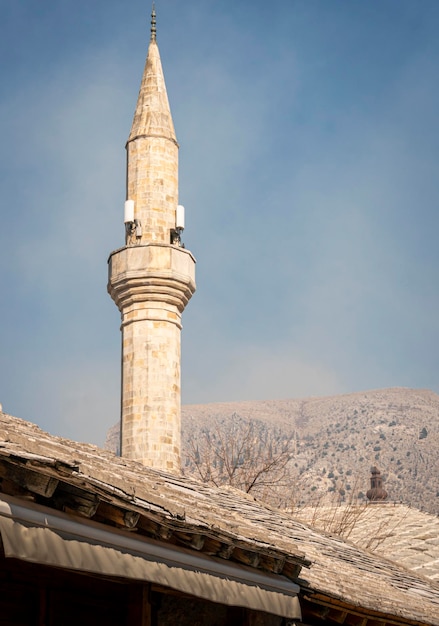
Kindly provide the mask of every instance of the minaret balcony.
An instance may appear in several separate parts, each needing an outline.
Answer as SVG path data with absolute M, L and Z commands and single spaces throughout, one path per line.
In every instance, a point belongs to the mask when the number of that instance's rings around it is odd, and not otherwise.
M 115 251 L 109 257 L 109 270 L 108 291 L 121 312 L 135 303 L 160 302 L 175 306 L 181 314 L 195 290 L 195 259 L 191 253 L 184 248 L 168 244 L 153 243 L 145 245 L 128 246 Z

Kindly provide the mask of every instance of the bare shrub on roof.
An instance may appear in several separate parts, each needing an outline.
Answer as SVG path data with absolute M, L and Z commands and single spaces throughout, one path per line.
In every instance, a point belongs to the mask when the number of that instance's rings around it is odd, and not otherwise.
M 257 420 L 247 419 L 234 414 L 231 420 L 215 420 L 213 427 L 204 427 L 196 435 L 192 435 L 188 438 L 185 449 L 186 457 L 186 472 L 199 477 L 203 481 L 217 486 L 224 485 L 231 485 L 267 502 L 281 506 L 290 501 L 293 486 L 296 482 L 292 461 L 295 450 L 295 434 L 279 427 L 271 426 Z

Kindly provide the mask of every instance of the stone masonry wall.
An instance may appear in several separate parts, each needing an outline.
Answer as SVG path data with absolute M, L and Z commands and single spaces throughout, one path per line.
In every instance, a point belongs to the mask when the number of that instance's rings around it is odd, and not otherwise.
M 167 244 L 152 244 L 122 248 L 111 255 L 109 263 L 109 292 L 122 314 L 122 390 L 121 413 L 121 456 L 137 460 L 148 466 L 180 474 L 180 410 L 180 353 L 181 313 L 195 289 L 195 262 L 188 250 Z
M 134 216 L 141 221 L 142 229 L 142 236 L 139 243 L 170 243 L 170 230 L 175 227 L 175 213 L 178 202 L 178 148 L 175 142 L 168 139 L 148 137 L 135 139 L 128 144 L 127 198 L 135 202 Z
M 180 330 L 179 326 L 180 316 L 177 310 L 161 310 L 160 313 L 168 317 L 170 321 L 163 321 L 151 319 L 135 320 L 136 311 L 124 315 L 123 335 L 122 388 L 122 423 L 121 450 L 122 456 L 138 460 L 148 466 L 178 472 L 180 468 Z M 152 318 L 157 317 L 158 309 L 150 308 L 141 312 Z

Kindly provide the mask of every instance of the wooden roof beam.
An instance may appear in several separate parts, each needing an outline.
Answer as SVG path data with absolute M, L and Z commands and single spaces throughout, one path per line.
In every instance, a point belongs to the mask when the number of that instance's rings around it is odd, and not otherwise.
M 53 495 L 59 483 L 58 479 L 51 477 L 45 475 L 11 463 L 0 463 L 0 477 L 14 483 L 19 487 L 29 492 L 49 498 Z
M 294 561 L 287 559 L 282 570 L 282 574 L 286 576 L 292 580 L 295 580 L 299 578 L 300 573 L 302 569 L 302 565 Z
M 314 595 L 303 595 L 303 605 L 307 613 L 315 614 L 319 607 L 328 609 L 327 618 L 340 624 L 341 614 L 346 613 L 346 616 L 343 622 L 344 626 L 402 626 L 402 624 L 420 624 L 420 622 L 401 619 L 399 620 L 386 614 L 379 615 L 377 611 L 370 609 L 363 609 L 327 596 L 323 596 L 316 592 Z
M 16 483 L 5 478 L 1 479 L 0 477 L 0 492 L 1 492 L 7 495 L 13 496 L 30 501 L 35 501 L 36 495 L 25 489 Z
M 123 528 L 127 530 L 135 530 L 139 521 L 140 514 L 134 511 L 123 509 L 106 502 L 100 501 L 95 516 L 94 516 L 96 520 L 105 523 L 109 522 L 117 527 Z
M 355 615 L 351 613 L 347 616 L 347 617 L 345 621 L 345 625 L 350 626 L 368 626 L 368 618 L 364 616 Z
M 94 516 L 97 510 L 100 500 L 98 496 L 68 484 L 61 482 L 51 499 L 52 504 L 57 509 L 69 513 L 79 515 L 83 517 L 90 518 Z
M 265 555 L 260 555 L 260 565 L 259 563 L 260 568 L 269 571 L 273 573 L 278 574 L 282 573 L 286 562 L 286 557 L 283 558 Z
M 203 548 L 205 541 L 205 536 L 201 534 L 184 533 L 179 531 L 175 531 L 174 535 L 178 542 L 184 545 L 192 548 L 199 551 Z
M 217 557 L 229 560 L 232 556 L 235 549 L 235 545 L 233 544 L 229 544 L 223 543 L 217 553 Z
M 327 616 L 327 619 L 334 622 L 338 624 L 344 624 L 346 619 L 348 615 L 347 611 L 341 609 L 331 608 Z
M 141 515 L 138 522 L 137 526 L 140 531 L 154 538 L 166 541 L 170 540 L 173 534 L 173 530 L 169 527 L 152 520 L 145 516 Z
M 243 548 L 236 547 L 233 553 L 233 560 L 240 562 L 251 567 L 258 568 L 260 561 L 260 556 L 258 553 L 247 550 L 241 549 Z

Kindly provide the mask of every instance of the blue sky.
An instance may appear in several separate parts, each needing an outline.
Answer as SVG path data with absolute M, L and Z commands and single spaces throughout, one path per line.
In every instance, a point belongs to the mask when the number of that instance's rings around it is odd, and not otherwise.
M 290 0 L 225 2 L 212 0 L 157 0 L 158 39 L 180 151 L 180 202 L 186 206 L 185 244 L 197 258 L 197 292 L 183 315 L 183 403 L 303 397 L 394 386 L 439 389 L 439 210 L 439 38 L 439 3 L 435 0 Z M 124 243 L 125 149 L 149 39 L 149 5 L 142 0 L 45 0 L 1 0 L 0 173 L 2 200 L 0 239 L 1 256 L 0 399 L 5 411 L 32 421 L 54 434 L 102 444 L 107 428 L 119 419 L 120 315 L 106 292 L 108 253 Z

